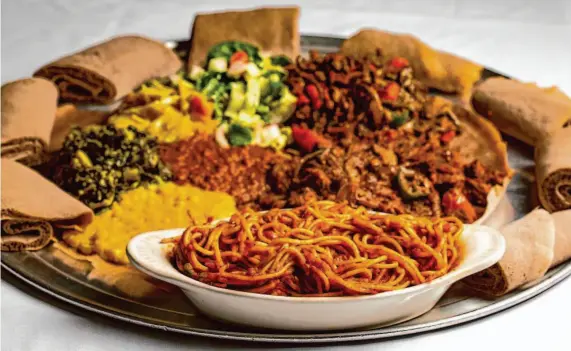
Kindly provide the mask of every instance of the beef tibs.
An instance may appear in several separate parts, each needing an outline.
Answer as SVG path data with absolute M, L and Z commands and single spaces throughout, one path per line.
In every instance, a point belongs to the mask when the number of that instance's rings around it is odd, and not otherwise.
M 494 186 L 503 184 L 510 171 L 507 167 L 494 171 L 483 163 L 465 156 L 455 143 L 482 133 L 472 131 L 479 120 L 465 122 L 449 100 L 428 95 L 424 86 L 414 79 L 414 72 L 405 58 L 383 57 L 381 51 L 371 57 L 358 59 L 337 53 L 322 55 L 312 52 L 307 59 L 301 57 L 287 67 L 288 75 L 287 82 L 291 90 L 298 98 L 298 105 L 292 117 L 287 123 L 292 126 L 294 143 L 289 152 L 300 156 L 287 165 L 277 163 L 267 175 L 270 188 L 265 197 L 267 205 L 293 207 L 311 200 L 328 200 L 345 201 L 354 206 L 363 206 L 372 210 L 396 214 L 405 213 L 434 217 L 454 215 L 469 223 L 478 219 L 484 212 L 488 203 L 488 194 Z M 505 155 L 496 155 L 500 159 Z

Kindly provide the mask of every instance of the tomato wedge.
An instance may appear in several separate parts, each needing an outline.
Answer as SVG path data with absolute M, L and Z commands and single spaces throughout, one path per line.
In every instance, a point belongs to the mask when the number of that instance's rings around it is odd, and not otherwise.
M 397 83 L 393 82 L 389 82 L 380 92 L 379 97 L 384 100 L 388 100 L 393 101 L 397 99 L 399 95 L 400 91 L 400 87 Z
M 320 135 L 314 131 L 303 127 L 298 125 L 292 125 L 292 136 L 295 142 L 303 151 L 307 152 L 311 152 L 319 145 L 328 145 L 328 141 Z
M 400 70 L 404 68 L 409 66 L 409 62 L 406 58 L 402 57 L 395 57 L 389 61 L 388 66 L 389 66 L 398 70 Z
M 230 58 L 230 65 L 231 65 L 236 62 L 247 63 L 249 60 L 248 54 L 244 51 L 236 51 Z

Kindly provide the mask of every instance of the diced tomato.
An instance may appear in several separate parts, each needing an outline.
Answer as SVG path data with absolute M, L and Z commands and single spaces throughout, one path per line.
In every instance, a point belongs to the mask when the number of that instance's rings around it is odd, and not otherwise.
M 400 70 L 405 67 L 409 66 L 409 62 L 406 58 L 402 57 L 395 57 L 389 61 L 388 66 L 395 69 Z
M 317 146 L 321 145 L 326 147 L 330 145 L 330 141 L 325 138 L 314 131 L 302 127 L 298 125 L 292 125 L 292 136 L 295 142 L 302 150 L 306 152 L 310 152 L 314 150 Z
M 230 65 L 232 65 L 232 63 L 238 62 L 247 63 L 249 60 L 248 55 L 246 52 L 242 51 L 236 51 L 230 58 Z
M 193 120 L 199 120 L 203 121 L 211 118 L 213 111 L 213 107 L 211 103 L 203 96 L 199 95 L 194 95 L 189 98 L 189 112 Z
M 297 105 L 300 106 L 309 104 L 310 102 L 309 98 L 305 95 L 301 94 L 303 95 L 298 96 L 297 101 Z
M 379 95 L 381 99 L 393 101 L 397 99 L 400 92 L 400 87 L 397 83 L 393 82 L 390 82 L 381 90 Z
M 201 99 L 197 96 L 193 96 L 190 100 L 190 110 L 194 113 L 200 114 L 201 115 L 205 114 L 206 110 L 203 104 Z
M 309 152 L 313 151 L 317 145 L 318 141 L 314 132 L 310 130 L 297 125 L 292 125 L 292 136 L 294 140 L 304 151 Z
M 313 108 L 318 109 L 322 106 L 322 101 L 321 101 L 319 92 L 316 86 L 312 84 L 311 84 L 306 87 L 306 90 L 312 104 Z
M 440 139 L 443 143 L 447 143 L 451 142 L 456 135 L 456 133 L 454 130 L 450 130 L 444 133 L 443 133 Z

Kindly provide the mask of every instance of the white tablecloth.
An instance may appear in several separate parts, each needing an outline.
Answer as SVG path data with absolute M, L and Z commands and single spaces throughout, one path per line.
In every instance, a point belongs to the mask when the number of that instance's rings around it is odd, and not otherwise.
M 316 34 L 349 35 L 360 27 L 374 27 L 416 34 L 435 47 L 450 51 L 522 80 L 535 81 L 542 85 L 557 85 L 571 96 L 571 1 L 458 0 L 402 1 L 380 0 L 338 0 L 334 1 L 306 1 L 302 6 L 301 29 L 303 33 Z M 4 0 L 2 4 L 2 83 L 27 76 L 43 63 L 115 34 L 140 33 L 161 39 L 184 38 L 188 36 L 193 15 L 197 12 L 238 7 L 231 1 L 194 1 L 108 0 L 88 1 L 66 0 Z M 224 349 L 248 348 L 267 349 L 271 346 L 217 341 L 165 333 L 89 316 L 80 316 L 67 311 L 61 304 L 45 301 L 3 280 L 1 291 L 1 333 L 2 350 L 157 350 Z M 358 344 L 322 346 L 330 349 L 403 350 L 477 350 L 488 349 L 533 350 L 567 350 L 569 345 L 564 343 L 571 331 L 571 278 L 530 301 L 509 310 L 482 320 L 457 327 L 416 336 Z M 286 3 L 281 1 L 241 1 L 239 7 Z M 309 345 L 305 347 L 293 346 L 294 349 L 313 349 L 317 347 Z

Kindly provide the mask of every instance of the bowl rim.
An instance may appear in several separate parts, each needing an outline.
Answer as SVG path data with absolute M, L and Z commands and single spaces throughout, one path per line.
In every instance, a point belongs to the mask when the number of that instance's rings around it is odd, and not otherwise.
M 326 303 L 362 301 L 413 294 L 428 289 L 435 288 L 446 283 L 452 284 L 470 275 L 492 266 L 499 261 L 504 254 L 506 245 L 504 237 L 497 229 L 482 224 L 464 224 L 464 229 L 461 235 L 466 235 L 466 228 L 471 228 L 469 236 L 483 231 L 493 239 L 495 244 L 486 250 L 487 256 L 480 257 L 468 267 L 465 260 L 453 270 L 438 278 L 431 281 L 397 290 L 387 291 L 369 295 L 321 297 L 317 296 L 309 297 L 278 296 L 235 290 L 213 286 L 194 279 L 181 272 L 165 257 L 163 248 L 174 244 L 163 244 L 158 242 L 153 245 L 159 248 L 162 258 L 166 260 L 173 274 L 166 275 L 153 269 L 152 265 L 146 264 L 138 260 L 135 248 L 139 242 L 149 237 L 156 236 L 161 239 L 177 236 L 183 233 L 186 228 L 176 228 L 156 231 L 139 234 L 130 240 L 126 250 L 130 262 L 139 270 L 160 280 L 166 281 L 184 290 L 195 288 L 204 289 L 214 293 L 244 298 L 286 302 L 311 303 Z

